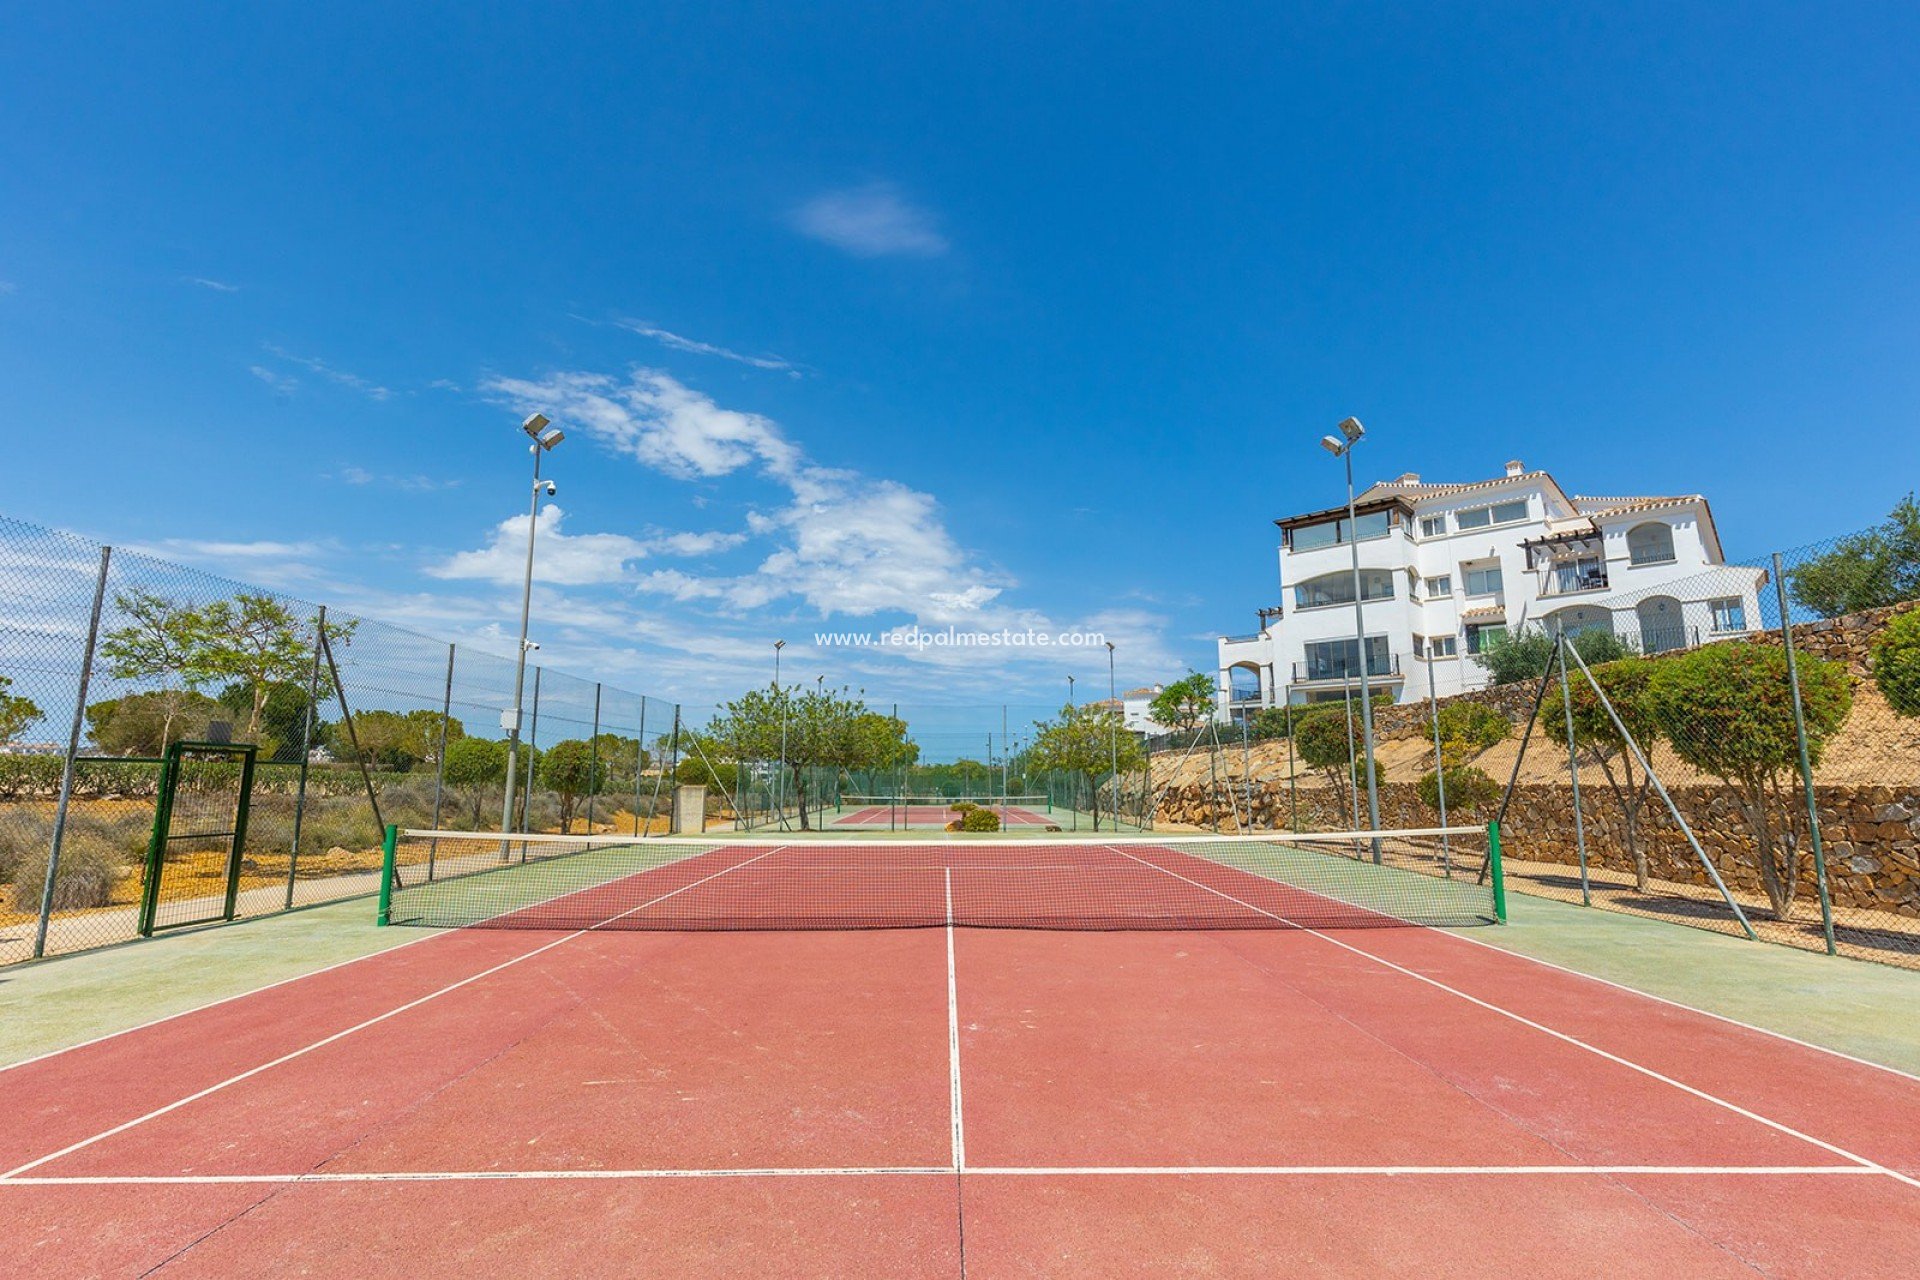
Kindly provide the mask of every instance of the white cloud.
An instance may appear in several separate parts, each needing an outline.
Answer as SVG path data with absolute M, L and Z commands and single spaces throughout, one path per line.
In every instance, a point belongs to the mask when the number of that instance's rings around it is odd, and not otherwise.
M 874 182 L 859 187 L 823 193 L 802 204 L 790 214 L 792 225 L 804 234 L 860 257 L 901 256 L 939 256 L 949 249 L 948 241 L 937 229 L 930 214 L 905 200 L 890 183 Z
M 613 322 L 619 327 L 653 340 L 670 349 L 689 353 L 713 356 L 765 370 L 786 372 L 793 376 L 799 376 L 800 369 L 790 361 L 778 356 L 753 356 L 721 346 L 689 338 L 641 321 L 626 319 L 617 319 Z
M 240 286 L 209 278 L 187 276 L 182 278 L 182 282 L 212 291 L 223 293 L 236 293 L 240 291 Z
M 703 555 L 737 546 L 746 535 L 721 532 L 677 532 L 642 538 L 602 533 L 573 535 L 563 531 L 564 509 L 551 503 L 538 513 L 536 579 L 543 583 L 572 586 L 605 585 L 632 579 L 627 566 L 635 561 L 658 555 Z M 528 516 L 516 515 L 497 524 L 485 548 L 458 553 L 427 571 L 434 576 L 449 579 L 478 579 L 505 585 L 521 583 L 524 577 Z
M 265 343 L 262 348 L 280 359 L 300 366 L 330 381 L 358 392 L 378 401 L 385 401 L 393 395 L 392 390 L 353 373 L 335 368 L 316 357 L 300 356 L 272 343 Z
M 379 485 L 411 492 L 427 492 L 455 488 L 463 482 L 458 479 L 448 479 L 442 480 L 423 475 L 399 475 L 377 474 L 357 465 L 349 465 L 343 467 L 329 477 L 350 485 L 359 486 Z
M 298 379 L 260 365 L 253 365 L 248 369 L 251 374 L 265 384 L 280 398 L 290 397 L 299 386 Z
M 640 368 L 624 383 L 610 375 L 578 372 L 555 374 L 540 380 L 488 378 L 481 388 L 528 412 L 539 410 L 567 426 L 578 426 L 604 443 L 670 475 L 685 479 L 722 476 L 756 464 L 775 476 L 789 474 L 800 461 L 800 452 L 770 419 L 751 413 L 722 409 L 711 398 L 690 389 L 662 371 Z

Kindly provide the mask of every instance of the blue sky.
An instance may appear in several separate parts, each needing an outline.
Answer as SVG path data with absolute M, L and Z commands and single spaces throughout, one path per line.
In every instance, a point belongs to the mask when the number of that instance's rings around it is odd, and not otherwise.
M 1359 477 L 1483 478 L 1517 456 L 1584 493 L 1706 491 L 1734 554 L 1792 545 L 1871 522 L 1915 483 L 1920 382 L 1920 93 L 1912 6 L 1176 5 L 571 6 L 564 15 L 475 5 L 132 6 L 14 6 L 0 31 L 0 376 L 11 421 L 7 513 L 175 556 L 445 635 L 500 640 L 514 625 L 513 519 L 526 500 L 520 413 L 541 406 L 567 429 L 535 628 L 551 664 L 700 703 L 769 677 L 771 639 L 789 639 L 788 663 L 909 704 L 1057 704 L 1069 673 L 1103 689 L 1106 652 L 883 656 L 815 651 L 815 629 L 933 624 L 1099 628 L 1116 641 L 1123 684 L 1210 668 L 1214 634 L 1244 630 L 1275 595 L 1272 517 L 1338 501 L 1339 474 L 1314 440 L 1348 413 L 1369 424 Z

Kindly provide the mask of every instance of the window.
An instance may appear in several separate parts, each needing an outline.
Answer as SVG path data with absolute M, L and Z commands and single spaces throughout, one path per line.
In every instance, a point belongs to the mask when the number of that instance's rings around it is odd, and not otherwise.
M 1354 603 L 1354 580 L 1351 572 L 1339 572 L 1314 578 L 1295 586 L 1296 608 L 1301 610 Z M 1391 599 L 1394 594 L 1393 573 L 1388 570 L 1367 570 L 1361 572 L 1362 600 Z
M 1427 578 L 1424 583 L 1425 593 L 1429 598 L 1446 597 L 1452 595 L 1451 575 L 1441 575 Z
M 1303 551 L 1342 544 L 1352 541 L 1364 541 L 1387 536 L 1391 530 L 1390 512 L 1380 511 L 1358 516 L 1353 525 L 1358 535 L 1350 537 L 1348 531 L 1348 520 L 1341 518 L 1288 530 L 1287 543 L 1292 551 Z
M 1716 633 L 1743 632 L 1747 630 L 1743 602 L 1738 598 L 1721 598 L 1708 601 L 1712 619 L 1712 630 Z
M 1298 678 L 1306 680 L 1340 679 L 1360 674 L 1358 644 L 1352 637 L 1338 640 L 1310 642 L 1305 645 L 1305 660 L 1299 671 Z M 1367 637 L 1367 656 L 1368 674 L 1377 675 L 1390 674 L 1392 670 L 1387 636 Z
M 1465 568 L 1463 574 L 1467 596 L 1484 596 L 1498 594 L 1503 590 L 1503 580 L 1501 568 L 1497 563 L 1489 566 Z
M 1636 526 L 1627 533 L 1630 564 L 1637 566 L 1673 562 L 1676 558 L 1671 527 L 1662 523 L 1652 522 Z
M 1554 562 L 1551 568 L 1550 592 L 1556 594 L 1602 589 L 1608 587 L 1608 578 L 1603 557 L 1595 555 Z
M 1485 652 L 1488 648 L 1505 640 L 1508 633 L 1505 624 L 1493 624 L 1475 625 L 1471 624 L 1466 627 L 1467 649 L 1470 654 L 1479 654 Z
M 1422 517 L 1420 521 L 1421 537 L 1432 537 L 1443 536 L 1446 532 L 1446 518 L 1443 514 L 1435 516 Z
M 1415 637 L 1415 651 L 1430 659 L 1441 658 L 1449 658 L 1457 656 L 1457 638 L 1451 635 L 1445 636 Z
M 1455 513 L 1456 526 L 1462 530 L 1485 528 L 1490 526 L 1525 521 L 1528 517 L 1528 504 L 1524 499 L 1485 507 L 1465 509 Z

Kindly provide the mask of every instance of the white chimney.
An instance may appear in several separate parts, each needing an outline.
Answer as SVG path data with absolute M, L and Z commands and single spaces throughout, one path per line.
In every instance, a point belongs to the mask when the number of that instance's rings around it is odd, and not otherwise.
M 1520 460 L 1517 459 L 1508 461 L 1505 465 L 1505 469 L 1507 477 L 1515 477 L 1524 473 L 1524 463 Z
M 1417 485 L 1420 481 L 1420 477 L 1418 473 L 1408 472 L 1399 476 L 1393 483 L 1408 485 Z

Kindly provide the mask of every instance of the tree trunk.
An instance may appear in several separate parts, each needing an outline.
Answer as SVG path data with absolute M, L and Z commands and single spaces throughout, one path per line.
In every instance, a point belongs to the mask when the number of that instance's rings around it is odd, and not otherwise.
M 806 800 L 806 790 L 803 772 L 800 765 L 796 763 L 791 766 L 796 801 L 798 806 L 800 827 L 802 831 L 811 831 Z
M 1796 888 L 1792 852 L 1788 851 L 1784 856 L 1785 865 L 1768 816 L 1764 785 L 1760 785 L 1751 796 L 1742 791 L 1737 793 L 1737 802 L 1744 812 L 1755 839 L 1755 858 L 1764 889 L 1775 918 L 1782 921 L 1790 920 Z

